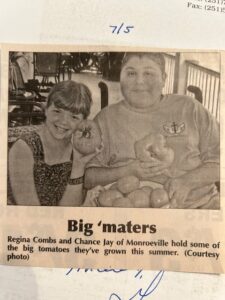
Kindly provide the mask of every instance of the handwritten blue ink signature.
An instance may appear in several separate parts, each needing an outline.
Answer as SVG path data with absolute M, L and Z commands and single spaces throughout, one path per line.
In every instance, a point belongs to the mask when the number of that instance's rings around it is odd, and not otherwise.
M 132 299 L 141 300 L 151 295 L 156 289 L 160 283 L 164 275 L 164 270 L 160 270 L 149 284 L 145 290 L 142 286 L 134 295 L 133 295 L 127 300 L 134 300 Z M 87 272 L 91 272 L 96 271 L 100 273 L 107 272 L 120 273 L 128 270 L 126 269 L 82 269 L 78 268 L 74 270 L 78 272 L 83 271 L 86 273 Z M 118 294 L 114 293 L 112 293 L 109 298 L 109 300 L 123 300 Z M 134 277 L 135 278 L 141 279 L 143 276 L 143 270 L 137 270 L 137 272 Z M 67 275 L 69 275 L 74 269 L 72 267 L 71 270 L 70 268 L 66 274 Z
M 96 272 L 96 271 L 100 273 L 107 272 L 120 273 L 128 270 L 126 269 L 93 269 L 89 268 L 85 269 L 78 268 L 74 270 L 77 272 L 84 271 L 85 273 L 90 272 L 94 272 L 92 271 Z M 75 269 L 71 268 L 70 268 L 66 274 L 67 275 L 68 275 Z
M 157 273 L 157 274 L 153 279 L 145 290 L 143 289 L 145 288 L 140 288 L 135 294 L 128 299 L 128 300 L 132 300 L 134 299 L 138 300 L 142 300 L 150 295 L 155 291 L 162 279 L 164 274 L 164 271 L 162 270 Z M 116 293 L 112 293 L 109 298 L 109 300 L 122 300 L 122 298 L 118 295 Z M 136 279 L 139 275 L 140 276 L 139 279 L 143 278 L 142 277 L 142 270 L 139 270 L 135 276 Z M 137 297 L 139 298 L 136 298 Z

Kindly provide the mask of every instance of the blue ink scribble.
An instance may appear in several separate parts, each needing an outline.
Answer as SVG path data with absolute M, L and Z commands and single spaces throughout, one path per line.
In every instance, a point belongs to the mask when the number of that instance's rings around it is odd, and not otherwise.
M 149 296 L 156 290 L 162 279 L 164 275 L 164 270 L 160 270 L 149 284 L 145 290 L 142 286 L 139 288 L 137 292 L 128 299 L 129 300 L 142 300 Z M 107 273 L 111 272 L 116 274 L 127 271 L 127 269 L 94 269 L 90 268 L 84 269 L 77 268 L 77 269 L 70 268 L 65 275 L 69 275 L 73 270 L 77 272 L 81 272 L 82 271 L 86 273 L 89 272 L 94 272 L 102 273 L 107 272 Z M 141 270 L 137 270 L 134 276 L 135 279 L 141 280 L 144 276 L 142 268 Z M 119 295 L 114 292 L 112 292 L 109 298 L 109 300 L 123 300 Z
M 113 293 L 110 295 L 110 296 L 109 300 L 122 300 L 117 294 Z M 116 297 L 116 298 L 115 299 L 115 297 Z
M 107 272 L 107 273 L 111 272 L 116 273 L 120 273 L 128 270 L 126 269 L 90 269 L 92 268 L 82 269 L 78 268 L 74 270 L 77 272 L 84 271 L 85 273 L 90 272 L 91 272 L 95 271 L 99 273 Z M 75 269 L 71 268 L 67 271 L 66 275 L 68 275 Z
M 68 275 L 72 272 L 73 268 L 71 268 L 67 271 L 66 275 Z
M 140 288 L 135 294 L 128 299 L 128 300 L 132 300 L 134 299 L 138 300 L 142 300 L 152 294 L 158 286 L 162 279 L 164 274 L 164 271 L 162 270 L 160 271 L 159 271 L 152 281 L 151 281 L 146 290 L 143 289 L 145 288 Z M 118 295 L 116 293 L 112 293 L 109 298 L 109 300 L 122 300 L 122 298 Z M 142 273 L 142 270 L 139 270 L 134 277 L 136 278 L 139 276 L 139 279 L 143 278 L 142 277 L 141 273 Z
M 140 275 L 139 279 L 143 278 L 142 277 L 142 270 L 138 270 L 134 277 L 136 278 Z

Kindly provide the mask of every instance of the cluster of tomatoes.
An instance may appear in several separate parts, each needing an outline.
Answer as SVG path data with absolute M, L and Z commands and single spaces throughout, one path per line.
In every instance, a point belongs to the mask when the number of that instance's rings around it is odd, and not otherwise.
M 140 208 L 169 208 L 169 198 L 167 193 L 164 189 L 160 188 L 153 188 L 149 186 L 141 186 L 141 182 L 137 177 L 133 176 L 128 176 L 118 180 L 117 182 L 111 185 L 109 189 L 102 192 L 99 196 L 98 202 L 100 206 L 109 207 L 120 207 L 135 208 L 133 207 Z

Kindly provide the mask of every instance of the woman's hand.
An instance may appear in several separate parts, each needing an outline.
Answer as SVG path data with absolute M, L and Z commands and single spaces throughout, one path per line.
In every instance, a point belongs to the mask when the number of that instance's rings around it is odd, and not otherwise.
M 163 163 L 158 161 L 156 162 L 142 162 L 138 160 L 135 160 L 129 164 L 128 167 L 130 170 L 130 174 L 135 176 L 139 178 L 141 180 L 152 180 L 152 178 L 163 174 L 167 168 L 167 166 Z
M 188 183 L 186 179 L 185 181 L 182 177 L 178 178 L 172 178 L 168 179 L 164 185 L 165 190 L 168 192 L 169 197 L 171 205 L 171 208 L 183 208 L 185 204 L 185 202 L 191 190 L 191 188 Z
M 100 193 L 104 191 L 105 189 L 101 186 L 99 185 L 97 186 L 92 189 L 87 191 L 86 197 L 84 202 L 82 206 L 87 207 L 94 207 L 98 206 L 98 200 Z

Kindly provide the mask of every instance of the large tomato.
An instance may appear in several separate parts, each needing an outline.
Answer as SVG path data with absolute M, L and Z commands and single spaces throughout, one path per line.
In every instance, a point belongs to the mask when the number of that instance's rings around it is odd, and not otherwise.
M 163 135 L 159 134 L 149 134 L 142 139 L 136 142 L 134 146 L 135 150 L 136 157 L 140 160 L 144 162 L 153 162 L 158 160 L 159 161 L 164 163 L 169 166 L 173 161 L 174 159 L 174 151 L 170 148 L 167 146 L 165 137 Z
M 128 194 L 127 196 L 132 202 L 134 207 L 141 208 L 149 208 L 150 206 L 150 199 L 149 195 L 142 190 L 143 189 L 138 189 Z
M 169 197 L 167 193 L 164 189 L 160 188 L 157 188 L 153 190 L 150 197 L 150 201 L 151 207 L 155 208 L 159 208 L 164 206 L 168 204 L 169 204 Z
M 118 190 L 122 193 L 125 194 L 131 193 L 133 191 L 139 188 L 140 184 L 140 180 L 136 177 L 131 175 L 132 176 L 127 176 L 122 178 L 118 180 L 117 185 Z
M 95 149 L 99 147 L 101 144 L 101 135 L 99 130 L 95 122 L 91 120 L 84 120 L 79 123 L 73 136 L 73 144 L 75 149 L 79 152 L 84 155 L 87 155 L 95 152 Z
M 114 200 L 118 199 L 119 198 L 123 198 L 123 196 L 119 191 L 115 190 L 105 190 L 107 191 L 103 191 L 99 196 L 98 203 L 99 201 L 100 206 L 108 207 L 112 207 L 113 205 Z
M 142 186 L 141 189 L 142 190 L 148 195 L 148 196 L 150 200 L 150 196 L 153 190 L 153 188 L 149 186 Z
M 132 202 L 129 198 L 123 197 L 119 198 L 118 198 L 113 201 L 113 207 L 123 207 L 130 208 L 134 207 L 133 203 Z

